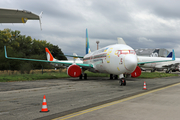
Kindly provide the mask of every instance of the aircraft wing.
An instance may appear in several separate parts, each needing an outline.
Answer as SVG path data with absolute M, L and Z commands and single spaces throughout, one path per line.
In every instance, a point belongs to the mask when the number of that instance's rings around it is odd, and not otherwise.
M 173 59 L 163 58 L 158 57 L 160 58 L 157 57 L 158 60 L 152 60 L 155 59 L 155 57 L 144 57 L 145 58 L 146 58 L 146 61 L 141 61 L 143 62 L 139 61 L 138 60 L 138 65 L 146 64 L 149 63 L 153 63 L 164 62 L 175 61 L 175 53 L 173 49 L 172 51 L 172 55 L 173 53 L 172 58 Z M 148 62 L 147 58 L 149 59 L 149 60 Z M 142 57 L 142 58 L 143 58 L 143 57 Z M 151 60 L 150 60 L 150 59 L 151 59 Z
M 39 14 L 41 15 L 37 15 L 29 11 L 25 10 L 12 9 L 8 9 L 0 8 L 0 23 L 26 23 L 28 19 L 29 20 L 39 20 L 40 24 L 40 27 L 42 31 L 41 22 L 41 18 L 42 12 Z
M 40 20 L 40 19 L 39 15 L 37 15 L 29 11 L 24 10 L 12 9 L 6 9 L 0 8 L 0 23 L 27 23 L 25 22 L 29 19 L 30 20 Z
M 155 63 L 162 62 L 175 61 L 173 60 L 163 60 L 161 61 L 155 61 L 143 62 L 139 62 L 136 64 L 140 65 L 150 63 Z
M 31 61 L 40 62 L 54 63 L 59 64 L 70 65 L 74 64 L 73 61 L 69 62 L 70 61 L 52 61 L 44 60 L 32 59 L 22 58 L 8 57 L 7 55 L 6 46 L 4 46 L 5 56 L 7 59 L 10 59 L 23 60 Z M 94 65 L 90 64 L 76 63 L 76 65 L 77 65 L 84 68 L 88 69 L 89 68 L 93 68 L 93 66 Z

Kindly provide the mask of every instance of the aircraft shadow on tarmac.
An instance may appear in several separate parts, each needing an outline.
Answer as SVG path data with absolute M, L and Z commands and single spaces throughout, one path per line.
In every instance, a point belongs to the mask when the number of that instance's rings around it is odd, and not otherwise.
M 121 79 L 110 79 L 107 77 L 89 77 L 88 79 L 84 79 L 72 78 L 67 78 L 67 80 L 72 81 L 93 81 L 91 80 L 96 81 L 117 81 Z M 136 81 L 140 79 L 134 78 L 126 78 L 127 81 Z

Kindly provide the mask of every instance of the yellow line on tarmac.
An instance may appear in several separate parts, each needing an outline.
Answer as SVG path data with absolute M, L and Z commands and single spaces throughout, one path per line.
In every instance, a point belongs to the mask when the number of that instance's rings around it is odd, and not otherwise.
M 138 94 L 130 97 L 119 100 L 112 102 L 101 105 L 94 107 L 84 110 L 70 114 L 57 118 L 51 120 L 64 120 L 78 116 L 83 114 L 91 112 L 97 110 L 110 106 L 116 104 L 126 101 L 139 97 L 149 94 L 155 92 L 168 88 L 175 86 L 180 84 L 180 83 L 176 83 L 176 84 L 171 85 L 161 88 L 153 90 L 143 93 Z

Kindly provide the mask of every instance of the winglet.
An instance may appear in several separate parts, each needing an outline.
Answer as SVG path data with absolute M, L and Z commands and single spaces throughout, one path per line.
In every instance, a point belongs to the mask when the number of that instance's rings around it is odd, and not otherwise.
M 172 52 L 173 56 L 172 54 L 172 60 L 175 60 L 175 53 L 173 48 Z
M 39 16 L 39 20 L 41 31 L 42 29 L 42 24 L 41 20 L 43 12 L 44 11 L 42 11 Z
M 86 54 L 91 53 L 89 43 L 88 32 L 86 27 Z
M 6 46 L 4 46 L 5 56 L 7 58 L 8 58 L 7 55 Z
M 47 59 L 49 61 L 54 61 L 54 58 L 50 52 L 48 48 L 45 48 Z

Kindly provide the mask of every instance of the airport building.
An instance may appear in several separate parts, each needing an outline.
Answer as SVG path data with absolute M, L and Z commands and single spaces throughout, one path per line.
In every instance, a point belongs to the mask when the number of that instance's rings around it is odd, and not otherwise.
M 140 56 L 144 56 L 157 57 L 166 57 L 170 52 L 166 49 L 162 48 L 150 49 L 146 48 L 143 48 L 139 49 L 135 49 L 136 54 Z

